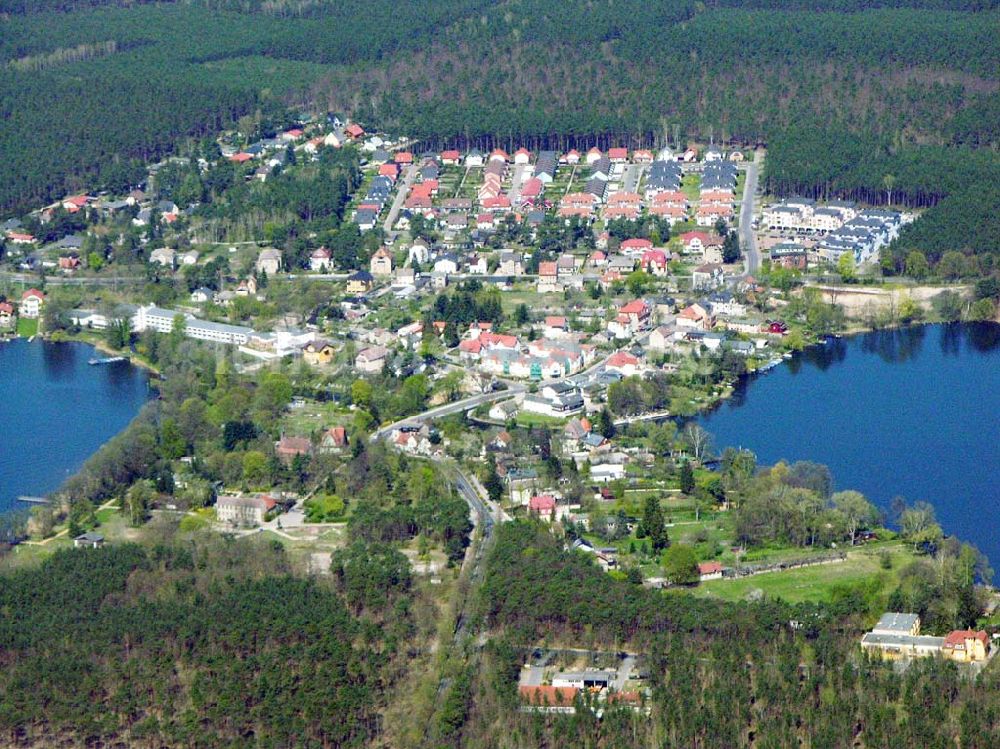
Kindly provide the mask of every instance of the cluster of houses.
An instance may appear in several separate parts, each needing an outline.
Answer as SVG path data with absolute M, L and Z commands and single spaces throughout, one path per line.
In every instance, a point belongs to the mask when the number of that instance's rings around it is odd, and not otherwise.
M 852 256 L 855 264 L 874 263 L 878 261 L 881 248 L 887 245 L 898 237 L 900 229 L 908 220 L 899 212 L 880 210 L 868 210 L 860 213 L 818 241 L 814 250 L 819 259 L 835 265 L 844 254 Z
M 781 241 L 770 248 L 771 261 L 783 266 L 804 269 L 808 261 L 821 261 L 836 264 L 844 254 L 850 254 L 856 264 L 877 262 L 881 248 L 896 238 L 902 226 L 912 220 L 911 216 L 888 210 L 859 210 L 854 201 L 829 201 L 821 205 L 809 198 L 789 198 L 764 208 L 759 225 L 772 234 L 787 238 L 796 237 L 804 242 Z
M 15 326 L 17 315 L 28 319 L 36 319 L 40 317 L 46 298 L 44 292 L 37 289 L 32 288 L 22 292 L 18 305 L 10 301 L 0 301 L 0 330 L 9 330 Z
M 921 624 L 919 616 L 913 613 L 886 612 L 872 630 L 862 636 L 861 646 L 864 651 L 873 656 L 892 660 L 936 656 L 960 663 L 971 663 L 982 662 L 993 656 L 990 638 L 985 631 L 965 630 L 956 630 L 943 637 L 920 634 Z

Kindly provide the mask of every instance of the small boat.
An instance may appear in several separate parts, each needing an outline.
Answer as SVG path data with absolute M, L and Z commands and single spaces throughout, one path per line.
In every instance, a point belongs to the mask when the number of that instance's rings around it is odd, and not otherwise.
M 88 360 L 88 365 L 95 365 L 108 364 L 117 362 L 122 361 L 126 361 L 126 357 L 122 356 L 113 356 L 115 357 L 96 358 L 92 358 Z

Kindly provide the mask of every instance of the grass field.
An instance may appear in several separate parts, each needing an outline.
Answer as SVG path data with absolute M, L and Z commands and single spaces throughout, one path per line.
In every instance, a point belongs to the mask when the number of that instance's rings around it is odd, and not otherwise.
M 690 202 L 697 202 L 700 197 L 700 184 L 701 180 L 699 175 L 695 173 L 689 173 L 682 176 L 681 190 Z
M 897 585 L 899 570 L 914 558 L 912 553 L 898 543 L 874 548 L 849 552 L 847 560 L 843 562 L 825 564 L 784 571 L 766 573 L 736 580 L 718 580 L 705 583 L 694 589 L 694 595 L 717 597 L 732 601 L 745 599 L 751 592 L 759 590 L 767 596 L 783 599 L 791 603 L 828 601 L 837 586 L 861 583 L 875 578 L 880 580 L 883 591 L 889 591 Z M 893 564 L 890 570 L 882 569 L 876 548 L 889 549 Z
M 18 335 L 25 338 L 29 338 L 37 334 L 38 328 L 38 320 L 29 318 L 18 317 L 16 331 Z

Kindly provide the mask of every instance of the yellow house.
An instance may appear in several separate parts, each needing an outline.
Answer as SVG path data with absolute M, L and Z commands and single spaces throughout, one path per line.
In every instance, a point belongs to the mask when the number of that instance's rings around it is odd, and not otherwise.
M 367 271 L 361 270 L 351 275 L 348 279 L 346 289 L 347 293 L 352 294 L 364 294 L 371 290 L 374 284 L 374 280 L 371 274 Z
M 383 247 L 376 251 L 373 255 L 370 262 L 370 273 L 375 276 L 384 275 L 392 275 L 393 263 L 392 255 Z
M 957 630 L 951 632 L 945 639 L 942 649 L 942 655 L 946 658 L 959 662 L 966 663 L 986 660 L 989 650 L 989 639 L 986 631 Z
M 317 339 L 306 344 L 303 348 L 303 357 L 306 363 L 315 366 L 329 364 L 333 359 L 335 352 L 334 348 L 329 342 Z

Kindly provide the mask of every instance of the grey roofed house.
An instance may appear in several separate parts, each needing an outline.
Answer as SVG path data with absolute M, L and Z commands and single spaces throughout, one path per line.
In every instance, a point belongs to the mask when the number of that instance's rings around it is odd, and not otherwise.
M 56 244 L 56 247 L 63 249 L 69 249 L 78 250 L 82 249 L 84 242 L 83 238 L 77 235 L 72 235 L 61 238 Z
M 434 163 L 423 166 L 420 170 L 420 176 L 422 180 L 436 180 L 439 176 L 439 168 Z
M 872 632 L 884 634 L 891 633 L 902 633 L 907 634 L 911 633 L 914 629 L 919 627 L 919 615 L 914 613 L 886 612 L 881 617 L 878 623 L 873 627 Z
M 366 210 L 358 210 L 355 215 L 355 222 L 360 225 L 374 225 L 378 219 L 375 211 L 364 209 Z
M 542 224 L 545 219 L 545 211 L 541 210 L 533 210 L 527 213 L 525 220 L 529 226 L 537 226 Z
M 74 547 L 81 548 L 89 547 L 94 548 L 103 545 L 105 540 L 103 535 L 91 531 L 80 535 L 74 538 Z
M 15 218 L 10 218 L 3 223 L 0 227 L 4 231 L 13 231 L 21 227 L 22 223 L 19 219 Z
M 374 163 L 383 164 L 389 162 L 392 158 L 391 154 L 386 149 L 378 148 L 371 154 L 370 161 Z
M 883 646 L 887 649 L 912 650 L 939 650 L 943 645 L 946 638 L 923 635 L 912 635 L 901 633 L 884 633 L 872 631 L 865 634 L 862 638 L 862 646 L 868 645 Z
M 593 169 L 592 174 L 596 176 L 603 175 L 606 179 L 611 173 L 612 165 L 609 157 L 603 156 L 594 163 L 592 169 Z
M 592 195 L 600 202 L 604 202 L 607 191 L 607 181 L 596 177 L 593 177 L 587 181 L 584 192 Z
M 752 354 L 754 352 L 755 348 L 754 344 L 747 341 L 729 341 L 725 346 L 735 352 L 745 356 Z

